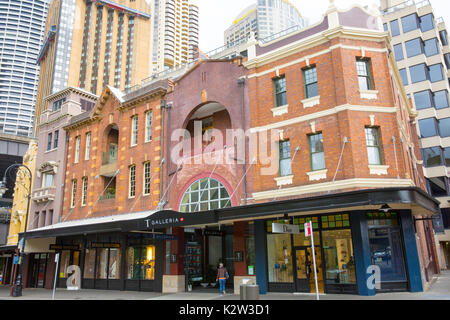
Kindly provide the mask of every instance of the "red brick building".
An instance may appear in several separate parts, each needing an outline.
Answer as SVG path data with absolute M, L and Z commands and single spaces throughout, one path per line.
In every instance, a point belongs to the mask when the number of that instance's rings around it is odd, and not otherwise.
M 111 87 L 106 88 L 93 111 L 74 118 L 66 128 L 69 138 L 69 153 L 66 166 L 65 197 L 62 221 L 51 229 L 36 229 L 30 237 L 53 236 L 66 260 L 61 264 L 59 285 L 65 286 L 65 267 L 73 263 L 81 267 L 83 288 L 93 288 L 173 292 L 186 290 L 187 284 L 215 283 L 217 263 L 224 262 L 231 275 L 228 285 L 237 292 L 244 278 L 257 282 L 262 293 L 269 291 L 305 292 L 315 291 L 312 263 L 311 240 L 303 235 L 304 224 L 311 220 L 314 230 L 318 291 L 371 295 L 381 291 L 422 291 L 422 269 L 416 243 L 425 237 L 416 226 L 438 211 L 438 203 L 426 194 L 416 132 L 415 113 L 403 89 L 400 76 L 388 48 L 389 38 L 375 16 L 358 6 L 342 13 L 332 5 L 320 23 L 265 43 L 250 41 L 245 53 L 229 58 L 199 60 L 188 68 L 145 83 L 125 94 Z M 375 269 L 376 286 L 366 286 Z M 290 233 L 276 230 L 281 225 L 287 225 Z

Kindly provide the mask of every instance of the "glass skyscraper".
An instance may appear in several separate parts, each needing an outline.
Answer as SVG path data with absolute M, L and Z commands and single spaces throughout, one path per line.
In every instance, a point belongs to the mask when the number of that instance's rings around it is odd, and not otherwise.
M 33 123 L 40 66 L 36 62 L 45 36 L 44 34 L 48 7 L 50 0 L 0 0 L 0 133 L 4 133 L 21 136 L 33 136 Z

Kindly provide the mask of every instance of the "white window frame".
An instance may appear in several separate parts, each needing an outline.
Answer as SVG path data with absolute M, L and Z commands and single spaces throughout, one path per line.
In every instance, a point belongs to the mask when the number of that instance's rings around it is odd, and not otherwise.
M 83 177 L 82 180 L 82 193 L 81 202 L 81 206 L 86 206 L 87 198 L 88 179 L 88 178 L 89 177 Z
M 71 202 L 71 208 L 74 208 L 75 206 L 76 196 L 77 180 L 75 179 L 73 180 L 72 181 L 72 185 Z
M 150 195 L 151 189 L 151 166 L 150 162 L 145 162 L 143 166 L 143 195 L 146 196 Z M 146 184 L 148 178 L 148 194 L 146 191 Z M 148 172 L 147 170 L 148 168 Z
M 152 140 L 152 127 L 153 117 L 151 109 L 150 111 L 146 112 L 145 117 L 146 121 L 145 132 L 145 142 L 151 142 Z
M 81 137 L 79 136 L 78 136 L 74 139 L 76 139 L 75 144 L 75 156 L 74 163 L 78 163 L 79 162 L 80 150 Z
M 91 134 L 89 131 L 86 135 L 86 139 L 85 156 L 85 160 L 89 160 L 90 158 L 91 141 Z
M 138 141 L 138 119 L 139 119 L 137 115 L 136 115 L 131 118 L 131 146 L 136 146 Z
M 136 193 L 136 165 L 131 165 L 129 168 L 129 180 L 128 197 L 130 198 L 134 198 Z

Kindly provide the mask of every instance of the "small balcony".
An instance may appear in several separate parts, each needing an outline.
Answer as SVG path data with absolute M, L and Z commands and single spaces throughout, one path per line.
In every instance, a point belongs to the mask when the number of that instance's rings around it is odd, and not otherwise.
M 117 152 L 113 152 L 109 151 L 111 152 L 103 152 L 102 155 L 102 165 L 100 168 L 100 175 L 106 177 L 113 177 L 115 174 L 117 170 Z
M 32 194 L 32 200 L 36 202 L 37 203 L 46 202 L 55 200 L 56 190 L 56 186 L 51 186 L 53 187 L 47 187 L 34 190 Z

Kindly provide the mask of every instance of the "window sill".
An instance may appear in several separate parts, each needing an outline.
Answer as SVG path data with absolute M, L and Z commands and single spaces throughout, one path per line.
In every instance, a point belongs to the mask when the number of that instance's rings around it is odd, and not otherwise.
M 54 149 L 47 150 L 46 149 L 45 154 L 50 153 L 57 150 L 57 148 L 52 148 Z
M 288 109 L 289 105 L 286 105 L 277 107 L 271 109 L 272 112 L 274 117 L 283 115 L 284 114 L 288 113 Z
M 316 96 L 316 97 L 309 98 L 307 99 L 301 100 L 301 104 L 302 103 L 304 108 L 308 108 L 313 107 L 320 104 L 320 96 Z
M 369 165 L 370 174 L 373 175 L 378 175 L 378 176 L 382 175 L 386 175 L 388 174 L 388 170 L 390 166 L 388 165 Z
M 325 170 L 320 170 L 309 172 L 306 174 L 309 176 L 309 180 L 312 181 L 317 181 L 322 180 L 327 178 L 327 169 L 323 169 Z
M 359 90 L 360 92 L 361 99 L 374 100 L 378 99 L 378 95 L 379 91 L 377 90 Z
M 293 175 L 288 175 L 290 176 L 286 176 L 274 178 L 274 179 L 276 182 L 278 187 L 284 186 L 285 185 L 289 185 L 293 184 Z

